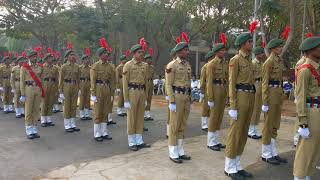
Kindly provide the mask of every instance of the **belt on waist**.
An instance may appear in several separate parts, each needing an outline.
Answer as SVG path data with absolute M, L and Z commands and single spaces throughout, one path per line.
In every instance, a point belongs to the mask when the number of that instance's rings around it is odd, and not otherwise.
M 269 87 L 281 87 L 282 84 L 281 81 L 275 80 L 270 80 L 269 83 Z
M 96 80 L 96 84 L 108 84 L 111 83 L 107 80 Z
M 310 108 L 314 108 L 312 107 L 319 108 L 320 108 L 320 96 L 315 96 L 317 97 L 308 97 L 306 100 L 307 106 Z
M 55 82 L 56 80 L 56 78 L 44 78 L 44 81 L 48 81 Z
M 122 79 L 122 75 L 119 75 L 119 78 Z
M 66 79 L 64 79 L 64 82 L 67 83 L 76 83 L 76 80 Z
M 20 79 L 15 78 L 15 81 L 20 81 Z
M 2 79 L 9 79 L 9 77 L 2 77 Z
M 88 78 L 80 77 L 80 81 L 90 81 L 90 78 Z
M 262 80 L 261 76 L 260 78 L 255 78 L 255 81 L 262 81 Z
M 35 86 L 36 85 L 34 81 L 25 81 L 25 84 L 28 86 Z
M 241 84 L 236 84 L 236 90 L 239 91 L 254 93 L 256 92 L 255 86 L 250 84 L 245 84 L 239 83 Z
M 145 85 L 144 84 L 130 83 L 128 85 L 129 88 L 138 89 L 145 89 Z
M 182 87 L 172 86 L 173 90 L 175 93 L 184 94 L 191 94 L 191 88 L 186 87 Z
M 214 79 L 213 82 L 213 84 L 217 85 L 221 85 L 226 84 L 227 81 L 222 79 Z

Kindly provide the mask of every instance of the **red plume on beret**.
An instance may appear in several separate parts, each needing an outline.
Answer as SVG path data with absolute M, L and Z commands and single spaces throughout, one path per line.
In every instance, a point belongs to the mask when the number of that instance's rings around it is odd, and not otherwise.
M 12 52 L 9 52 L 8 55 L 11 60 L 12 57 Z
M 182 35 L 182 37 L 185 41 L 188 45 L 189 44 L 189 40 L 188 35 L 186 32 L 182 32 L 181 37 Z
M 90 57 L 91 55 L 91 49 L 89 48 L 85 48 L 85 52 L 86 56 Z
M 266 43 L 265 39 L 262 39 L 262 48 L 266 49 L 264 48 L 266 48 Z
M 105 38 L 102 38 L 98 41 L 100 42 L 100 46 L 104 48 L 110 53 L 112 52 L 112 49 L 109 45 Z
M 27 54 L 24 50 L 24 52 L 22 52 L 22 56 L 23 58 L 27 58 Z
M 56 59 L 60 58 L 61 56 L 61 52 L 60 51 L 56 51 L 54 55 Z
M 129 48 L 125 53 L 126 58 L 128 58 L 130 55 L 131 53 Z
M 17 51 L 15 54 L 15 58 L 18 59 L 19 57 L 19 53 Z
M 222 32 L 221 37 L 221 41 L 224 45 L 225 47 L 227 44 L 227 38 L 224 32 L 223 34 Z
M 251 22 L 250 25 L 249 30 L 252 35 L 258 26 L 259 22 L 258 20 L 257 20 L 255 20 Z
M 310 32 L 306 34 L 306 37 L 309 38 L 314 36 L 315 35 L 311 32 Z
M 139 41 L 139 43 L 142 47 L 143 51 L 146 51 L 147 47 L 147 44 L 144 38 L 141 38 Z
M 291 32 L 291 28 L 288 24 L 288 26 L 286 26 L 282 34 L 281 33 L 281 37 L 285 40 L 287 40 L 290 32 Z
M 176 38 L 176 42 L 178 45 L 181 41 L 181 40 L 180 36 Z
M 52 55 L 54 55 L 53 49 L 49 47 L 47 48 L 47 52 L 51 54 Z
M 72 42 L 68 41 L 70 42 L 67 42 L 67 49 L 69 50 L 73 50 L 74 48 L 74 44 L 73 46 Z
M 149 48 L 149 53 L 152 58 L 153 55 L 153 49 L 151 48 Z
M 42 51 L 42 47 L 40 46 L 38 46 L 33 49 L 39 54 L 40 51 Z
M 4 57 L 8 56 L 8 52 L 4 52 L 3 55 L 4 53 Z

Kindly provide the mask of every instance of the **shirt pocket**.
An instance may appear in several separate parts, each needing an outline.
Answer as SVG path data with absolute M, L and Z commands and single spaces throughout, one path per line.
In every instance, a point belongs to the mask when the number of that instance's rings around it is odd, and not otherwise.
M 179 67 L 176 69 L 175 78 L 177 81 L 183 81 L 185 79 L 186 73 L 184 68 L 183 67 Z

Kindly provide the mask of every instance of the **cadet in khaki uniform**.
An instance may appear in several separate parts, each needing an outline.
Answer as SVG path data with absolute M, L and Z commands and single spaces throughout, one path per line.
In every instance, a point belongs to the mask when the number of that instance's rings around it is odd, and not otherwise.
M 42 75 L 43 81 L 43 87 L 47 95 L 42 99 L 41 108 L 41 126 L 44 127 L 52 126 L 56 125 L 52 122 L 52 111 L 56 96 L 54 95 L 58 93 L 58 89 L 59 81 L 58 83 L 59 76 L 59 72 L 58 68 L 53 65 L 54 57 L 49 52 L 48 55 L 47 53 L 43 59 L 44 63 L 45 62 L 43 66 L 43 77 Z
M 191 160 L 191 157 L 186 155 L 183 148 L 183 143 L 184 133 L 186 126 L 187 120 L 190 112 L 191 100 L 191 68 L 187 60 L 189 53 L 189 45 L 185 42 L 180 42 L 174 47 L 176 54 L 176 59 L 170 62 L 166 67 L 166 90 L 169 97 L 170 120 L 169 123 L 169 136 L 168 140 L 169 154 L 169 158 L 175 163 L 181 163 L 185 160 Z
M 127 115 L 124 106 L 123 88 L 122 77 L 123 69 L 125 62 L 126 64 L 127 58 L 125 55 L 122 55 L 120 58 L 121 63 L 116 67 L 116 78 L 117 90 L 116 90 L 118 94 L 117 109 L 117 115 L 122 117 Z
M 113 81 L 109 83 L 113 83 L 109 86 L 113 89 L 109 89 L 111 90 L 111 96 L 110 101 L 107 102 L 107 110 L 108 114 L 107 119 L 107 125 L 112 125 L 117 123 L 113 121 L 113 119 L 112 115 L 113 109 L 114 99 L 116 87 L 116 80 Z M 116 68 L 114 64 L 112 62 L 112 58 L 108 58 L 108 59 L 107 63 L 108 62 L 111 68 L 112 77 L 116 78 Z
M 59 98 L 63 100 L 64 110 L 63 109 L 64 115 L 64 125 L 66 132 L 69 132 L 80 131 L 80 129 L 76 127 L 76 118 L 77 102 L 79 90 L 80 75 L 80 71 L 79 67 L 76 63 L 76 57 L 75 53 L 71 50 L 68 50 L 65 54 L 65 58 L 68 62 L 62 65 L 60 70 L 59 79 Z
M 147 82 L 148 89 L 146 101 L 147 101 L 147 106 L 146 104 L 144 118 L 146 121 L 150 121 L 154 120 L 151 116 L 150 110 L 151 108 L 151 104 L 153 93 L 154 87 L 153 83 L 154 71 L 154 66 L 152 64 L 152 49 L 151 51 L 148 55 L 147 53 L 144 58 L 147 64 L 147 74 L 148 84 Z
M 254 95 L 255 91 L 254 86 L 253 66 L 250 59 L 250 56 L 252 48 L 252 37 L 250 33 L 242 33 L 236 38 L 235 45 L 240 48 L 239 52 L 230 60 L 229 65 L 229 86 L 230 108 L 228 112 L 231 118 L 231 124 L 228 133 L 226 148 L 225 170 L 225 174 L 229 176 L 233 179 L 243 179 L 248 177 L 252 177 L 252 174 L 244 170 L 241 166 L 240 160 L 247 140 L 247 135 L 254 104 Z
M 4 65 L 0 67 L 0 89 L 3 93 L 3 103 L 4 113 L 11 113 L 13 112 L 12 99 L 12 90 L 10 82 L 11 70 L 12 68 L 10 64 L 11 62 L 9 57 L 4 57 L 3 62 L 4 60 Z
M 55 102 L 53 106 L 53 113 L 63 112 L 62 111 L 61 109 L 63 108 L 60 107 L 62 103 L 62 102 L 59 101 L 59 89 L 55 95 Z M 58 70 L 60 73 L 61 65 L 61 61 L 60 57 L 57 56 L 55 62 L 54 60 L 54 65 Z
M 200 92 L 201 90 L 200 97 L 200 102 L 202 102 L 202 110 L 201 125 L 201 129 L 204 131 L 208 131 L 208 119 L 210 115 L 210 109 L 207 102 L 208 98 L 207 97 L 207 91 L 206 87 L 207 79 L 206 71 L 208 63 L 212 60 L 212 58 L 214 55 L 212 51 L 210 51 L 206 54 L 205 58 L 208 62 L 202 66 L 204 67 L 201 68 L 200 83 Z
M 83 120 L 91 120 L 90 103 L 90 59 L 90 55 L 88 54 L 81 56 L 82 64 L 80 67 L 80 84 L 79 107 L 80 119 Z
M 311 37 L 304 40 L 301 44 L 299 48 L 305 55 L 306 61 L 299 68 L 297 74 L 297 80 L 296 93 L 297 101 L 296 106 L 298 115 L 299 123 L 299 131 L 300 137 L 296 152 L 293 172 L 294 180 L 310 180 L 316 169 L 316 166 L 320 159 L 320 130 L 320 123 L 319 119 L 320 113 L 319 109 L 320 99 L 319 101 L 320 93 L 320 70 L 319 66 L 320 58 L 320 37 Z
M 22 65 L 26 59 L 26 53 L 25 56 L 20 56 L 17 61 L 18 61 L 18 65 L 12 68 L 11 74 L 11 78 L 10 82 L 11 84 L 12 90 L 14 93 L 14 103 L 16 115 L 16 118 L 20 118 L 25 116 L 24 111 L 24 104 L 19 101 L 20 95 L 21 97 L 20 84 L 20 70 Z
M 287 163 L 287 160 L 278 156 L 276 144 L 277 131 L 279 130 L 280 126 L 281 114 L 282 98 L 283 94 L 282 85 L 282 74 L 284 66 L 282 59 L 278 56 L 281 54 L 284 41 L 280 39 L 273 39 L 267 44 L 267 48 L 271 50 L 271 54 L 263 65 L 262 74 L 262 110 L 265 114 L 265 121 L 262 133 L 262 160 L 268 163 L 277 165 L 281 163 Z
M 261 73 L 262 69 L 262 66 L 265 60 L 266 60 L 266 56 L 264 52 L 264 49 L 260 47 L 257 47 L 253 49 L 253 53 L 255 54 L 255 58 L 252 63 L 253 63 L 254 70 L 255 86 L 256 91 L 255 96 L 255 100 L 253 113 L 251 118 L 251 122 L 249 127 L 248 136 L 249 137 L 253 139 L 259 139 L 262 137 L 260 132 L 258 131 L 257 127 L 260 121 L 261 110 L 262 102 L 262 83 L 261 85 L 262 77 Z
M 113 86 L 115 81 L 115 77 L 113 73 L 113 69 L 112 65 L 107 62 L 111 60 L 110 53 L 106 48 L 101 47 L 97 50 L 97 54 L 101 60 L 93 64 L 90 70 L 91 88 L 91 99 L 94 103 L 94 139 L 100 142 L 104 140 L 111 140 L 112 138 L 108 135 L 106 119 L 108 115 L 108 104 L 111 100 L 111 96 L 113 95 L 113 91 L 114 87 Z
M 29 63 L 24 63 L 20 71 L 20 84 L 21 96 L 19 100 L 20 101 L 25 103 L 25 123 L 27 138 L 30 139 L 38 138 L 40 137 L 36 128 L 37 122 L 40 117 L 40 106 L 41 100 L 45 95 L 42 85 L 41 81 L 43 73 L 43 68 L 37 64 L 37 52 L 33 51 L 28 52 Z
M 227 95 L 227 91 L 228 67 L 225 62 L 224 58 L 226 51 L 226 46 L 222 43 L 218 43 L 213 46 L 212 51 L 215 55 L 214 59 L 209 62 L 207 66 L 207 89 L 208 101 L 207 103 L 211 110 L 208 127 L 208 131 L 207 144 L 208 148 L 214 151 L 220 151 L 226 147 L 226 146 L 221 143 L 219 139 L 219 132 L 223 118 Z
M 133 59 L 129 61 L 124 65 L 123 72 L 123 82 L 124 104 L 124 108 L 128 109 L 127 120 L 127 124 L 128 142 L 130 150 L 136 151 L 142 148 L 147 148 L 152 147 L 148 144 L 144 143 L 142 135 L 143 131 L 144 123 L 144 117 L 146 91 L 147 93 L 148 91 L 146 88 L 147 81 L 147 77 L 145 76 L 147 72 L 147 65 L 143 61 L 144 55 L 144 51 L 141 44 L 137 44 L 131 47 L 131 52 L 133 55 Z

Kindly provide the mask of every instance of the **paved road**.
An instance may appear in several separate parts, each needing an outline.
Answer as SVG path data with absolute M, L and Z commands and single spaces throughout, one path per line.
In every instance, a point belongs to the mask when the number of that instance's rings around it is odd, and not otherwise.
M 102 143 L 95 142 L 93 139 L 93 128 L 92 121 L 77 121 L 78 126 L 81 128 L 81 132 L 69 134 L 64 132 L 63 125 L 62 113 L 54 114 L 54 121 L 57 126 L 48 128 L 39 127 L 39 131 L 41 138 L 36 140 L 30 140 L 26 139 L 24 131 L 24 119 L 15 119 L 14 114 L 4 115 L 1 111 L 0 116 L 0 179 L 10 180 L 29 179 L 33 176 L 42 174 L 56 167 L 64 166 L 73 163 L 103 158 L 128 152 L 126 130 L 126 118 L 115 117 L 116 125 L 107 127 L 111 131 L 112 141 L 106 141 Z M 144 133 L 145 142 L 152 143 L 160 139 L 165 139 L 167 111 L 165 107 L 154 106 L 152 113 L 155 115 L 155 121 L 150 122 L 146 122 L 145 126 L 149 128 L 149 132 Z M 186 137 L 191 137 L 203 134 L 199 127 L 200 120 L 198 112 L 193 112 L 190 116 Z

